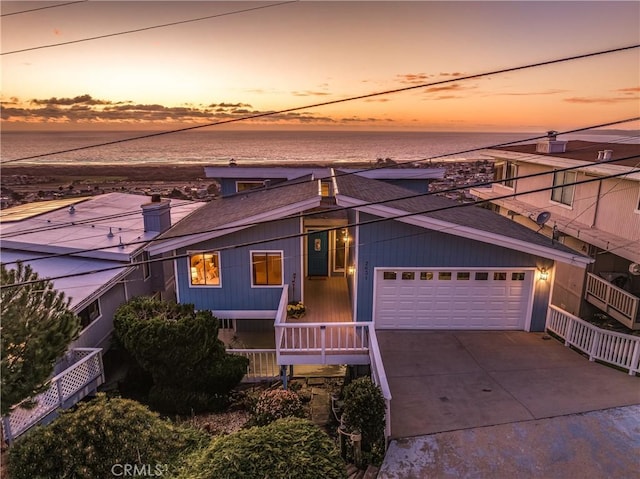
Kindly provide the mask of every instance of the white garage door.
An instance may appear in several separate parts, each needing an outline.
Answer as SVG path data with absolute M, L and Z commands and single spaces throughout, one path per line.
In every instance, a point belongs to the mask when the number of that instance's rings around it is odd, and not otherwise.
M 499 269 L 491 270 L 430 270 L 376 269 L 375 283 L 374 318 L 376 328 L 381 329 L 512 329 L 521 330 L 525 328 L 526 319 L 529 314 L 534 271 L 530 269 L 512 270 Z

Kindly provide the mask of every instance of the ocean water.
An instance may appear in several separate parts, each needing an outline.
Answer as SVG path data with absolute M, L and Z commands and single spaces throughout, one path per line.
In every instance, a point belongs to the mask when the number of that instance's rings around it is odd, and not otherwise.
M 476 153 L 460 153 L 467 150 L 535 137 L 542 133 L 412 132 L 335 131 L 208 131 L 183 132 L 120 143 L 14 162 L 12 160 L 126 139 L 150 133 L 137 131 L 18 132 L 2 132 L 0 146 L 1 162 L 9 161 L 13 164 L 77 164 L 189 164 L 204 165 L 227 164 L 231 157 L 239 163 L 263 163 L 300 164 L 316 162 L 373 162 L 378 158 L 390 158 L 398 162 L 414 161 L 451 154 L 448 160 L 474 159 L 479 157 Z M 594 141 L 624 141 L 626 137 L 621 135 L 592 134 L 588 135 L 566 135 L 560 139 L 578 139 Z

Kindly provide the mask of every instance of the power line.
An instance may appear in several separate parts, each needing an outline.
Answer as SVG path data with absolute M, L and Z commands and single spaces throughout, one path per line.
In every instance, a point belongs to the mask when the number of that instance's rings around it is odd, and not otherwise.
M 369 202 L 361 206 L 366 206 L 389 203 L 390 202 L 440 194 L 462 190 L 468 188 L 487 186 L 498 183 L 502 183 L 504 179 L 490 181 L 460 186 L 434 192 L 411 194 L 401 197 L 373 202 Z M 517 180 L 526 179 L 551 174 L 558 172 L 569 171 L 584 168 L 586 165 L 578 165 L 569 167 L 557 169 L 553 171 L 546 171 L 513 177 L 510 179 Z M 72 256 L 80 253 L 84 253 L 112 248 L 113 246 L 91 248 L 70 252 L 33 258 L 28 261 L 32 261 L 57 257 Z M 199 232 L 198 234 L 219 232 L 240 227 L 252 227 L 267 223 L 271 223 L 278 220 L 265 220 L 237 225 L 230 227 L 221 227 Z M 167 238 L 160 239 L 156 237 L 149 240 L 136 241 L 127 243 L 126 246 L 130 246 L 138 244 L 146 244 L 167 239 Z M 598 162 L 598 165 L 618 162 L 638 157 L 636 156 L 630 156 L 632 157 L 606 160 Z M 317 215 L 317 212 L 308 212 L 298 215 L 301 217 L 305 217 Z M 174 239 L 191 235 L 193 233 L 183 233 L 185 234 L 172 236 L 170 239 Z M 355 207 L 340 207 L 332 211 L 343 211 L 352 209 Z M 13 236 L 24 233 L 26 231 L 18 231 Z M 262 190 L 254 190 L 247 194 L 256 193 Z M 335 176 L 339 177 L 340 172 L 335 172 Z M 478 148 L 479 151 L 487 148 Z M 293 186 L 290 182 L 287 186 Z M 16 262 L 10 262 L 5 264 L 11 264 Z M 86 220 L 89 223 L 93 220 Z
M 539 135 L 533 137 L 481 147 L 478 147 L 434 156 L 411 162 L 414 163 L 420 163 L 444 157 L 461 155 L 488 149 L 495 149 L 511 145 L 535 140 L 548 137 L 545 135 Z M 80 221 L 69 222 L 56 225 L 45 226 L 28 230 L 28 232 L 45 231 L 61 228 L 76 224 L 90 223 L 107 219 L 112 219 L 126 216 L 139 214 L 139 210 L 135 212 L 114 214 Z M 640 119 L 638 118 L 628 119 L 580 128 L 556 133 L 563 135 L 605 127 L 617 125 Z M 399 164 L 385 165 L 381 167 L 374 167 L 358 170 L 346 172 L 335 172 L 335 178 L 356 174 L 368 171 L 395 168 L 403 165 Z M 288 182 L 271 186 L 271 190 L 296 185 L 306 181 L 294 182 L 295 183 Z M 25 230 L 9 232 L 5 237 L 13 237 L 26 232 Z M 450 190 L 444 190 L 433 193 L 444 193 L 457 190 L 455 188 Z M 617 159 L 615 160 L 608 160 L 602 163 L 621 161 Z M 305 180 L 312 183 L 318 180 Z M 189 203 L 185 202 L 177 207 Z
M 195 22 L 237 14 L 279 6 L 298 2 L 300 0 L 292 0 L 283 2 L 255 7 L 202 17 L 157 25 L 119 32 L 80 39 L 52 44 L 48 44 L 0 53 L 0 55 L 7 55 L 42 49 L 50 48 L 72 44 L 85 42 L 112 37 L 140 32 Z
M 85 3 L 89 0 L 78 0 L 80 1 L 75 1 L 59 4 L 47 6 L 26 10 L 15 12 L 0 15 L 0 17 L 4 17 L 16 15 L 33 12 L 48 9 L 61 7 L 79 3 Z
M 494 198 L 467 203 L 456 203 L 449 206 L 415 212 L 410 212 L 388 217 L 381 217 L 370 220 L 317 230 L 312 233 L 333 231 L 351 227 L 357 227 L 416 216 L 470 206 L 487 203 L 497 200 L 511 198 L 516 196 L 552 190 L 558 186 L 552 186 L 499 196 Z M 101 272 L 153 263 L 160 263 L 166 261 L 171 261 L 190 257 L 189 253 L 123 264 L 116 266 L 79 273 L 75 273 L 12 284 L 0 285 L 0 290 L 22 286 L 46 280 L 54 280 L 87 275 Z M 312 234 L 303 232 L 260 240 L 224 246 L 214 249 L 218 252 L 247 247 L 282 240 L 300 238 Z M 590 178 L 561 185 L 566 186 L 585 184 L 606 179 L 615 178 L 633 173 L 640 172 L 640 168 L 629 172 L 616 173 L 600 177 Z M 398 197 L 387 201 L 399 201 Z M 361 208 L 368 205 L 364 204 L 354 208 Z M 465 225 L 458 225 L 459 228 Z
M 106 146 L 182 132 L 233 123 L 314 108 L 348 102 L 424 88 L 450 83 L 482 78 L 488 76 L 524 70 L 598 56 L 626 51 L 640 47 L 640 43 L 628 46 L 565 57 L 513 67 L 505 68 L 486 72 L 427 83 L 360 95 L 341 99 L 333 100 L 279 110 L 248 115 L 242 117 L 224 120 L 198 125 L 148 134 L 90 145 L 41 154 L 1 161 L 0 165 L 14 162 L 22 161 Z

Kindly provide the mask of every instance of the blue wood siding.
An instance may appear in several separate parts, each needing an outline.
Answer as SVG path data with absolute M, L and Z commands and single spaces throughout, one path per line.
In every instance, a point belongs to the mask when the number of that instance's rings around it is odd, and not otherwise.
M 276 310 L 281 296 L 282 287 L 251 287 L 251 274 L 250 251 L 283 250 L 283 280 L 285 284 L 291 284 L 295 272 L 297 284 L 302 276 L 300 270 L 301 259 L 300 242 L 298 237 L 293 238 L 276 240 L 254 245 L 220 251 L 220 275 L 222 287 L 191 287 L 189 279 L 189 264 L 186 258 L 177 260 L 177 280 L 180 302 L 194 304 L 197 309 L 246 311 L 263 310 Z M 222 247 L 241 244 L 300 233 L 300 221 L 297 217 L 285 220 L 263 224 L 222 237 L 196 244 L 178 251 L 179 254 L 200 250 L 216 251 Z
M 553 266 L 553 261 L 529 254 L 469 239 L 430 230 L 396 221 L 386 221 L 359 227 L 359 254 L 357 270 L 358 280 L 358 296 L 357 321 L 372 321 L 374 268 L 379 267 L 509 267 L 545 267 L 549 269 Z M 536 285 L 534 299 L 532 322 L 532 330 L 539 331 L 544 329 L 550 287 Z M 360 223 L 378 218 L 372 215 L 360 213 Z

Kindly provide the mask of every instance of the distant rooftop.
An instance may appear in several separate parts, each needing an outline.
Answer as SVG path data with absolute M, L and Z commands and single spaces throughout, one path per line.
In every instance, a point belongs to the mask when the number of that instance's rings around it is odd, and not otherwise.
M 576 140 L 571 140 L 566 142 L 565 152 L 561 153 L 541 153 L 536 151 L 536 144 L 531 144 L 508 146 L 498 149 L 509 151 L 528 154 L 585 161 L 597 163 L 598 156 L 599 151 L 606 150 L 612 150 L 611 156 L 612 160 L 621 159 L 612 163 L 614 164 L 633 167 L 637 165 L 640 160 L 640 144 L 636 143 L 617 143 L 595 142 Z
M 151 198 L 147 196 L 122 193 L 110 193 L 84 199 L 78 199 L 71 205 L 55 200 L 43 203 L 38 211 L 44 212 L 14 221 L 0 223 L 0 236 L 2 240 L 3 258 L 6 249 L 44 253 L 73 253 L 81 250 L 96 249 L 100 250 L 76 254 L 80 256 L 119 261 L 129 261 L 132 255 L 144 247 L 144 243 L 158 236 L 159 232 L 150 231 L 145 232 L 141 206 L 150 202 Z M 200 202 L 173 200 L 170 205 L 171 219 L 173 225 L 204 205 Z M 4 214 L 11 218 L 14 208 L 8 208 Z M 20 210 L 30 210 L 23 205 L 16 208 Z
M 330 178 L 331 174 L 331 168 L 295 166 L 288 167 L 268 166 L 221 166 L 219 167 L 205 167 L 205 175 L 210 178 L 231 178 L 244 179 L 277 178 L 289 180 L 312 174 L 314 179 Z M 340 168 L 341 171 L 355 174 L 373 179 L 398 180 L 410 180 L 439 179 L 444 178 L 445 168 L 419 168 L 395 167 L 393 168 L 376 168 L 368 169 Z

